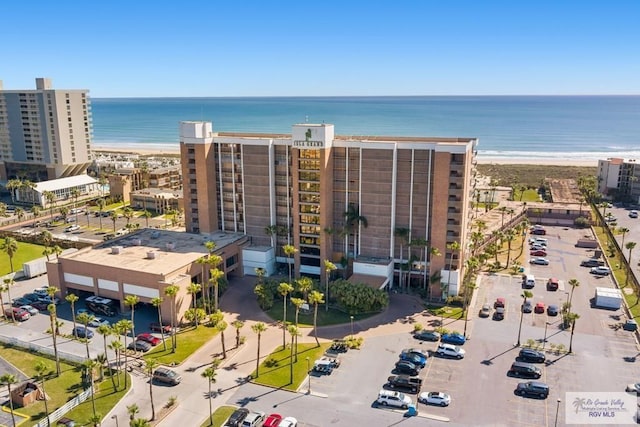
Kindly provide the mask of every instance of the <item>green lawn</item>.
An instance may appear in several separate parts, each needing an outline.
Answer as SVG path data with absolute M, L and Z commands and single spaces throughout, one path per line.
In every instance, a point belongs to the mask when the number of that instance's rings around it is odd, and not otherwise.
M 529 189 L 525 190 L 521 198 L 521 191 L 518 189 L 515 190 L 514 199 L 515 201 L 530 202 L 535 202 L 539 201 L 539 195 L 536 189 Z
M 290 381 L 290 371 L 291 349 L 289 345 L 283 351 L 281 347 L 269 355 L 261 364 L 259 370 L 260 375 L 255 379 L 255 371 L 251 374 L 254 378 L 253 382 L 262 385 L 294 391 L 298 389 L 302 381 L 306 378 L 308 366 L 312 366 L 315 360 L 321 357 L 331 344 L 329 343 L 324 343 L 317 347 L 315 343 L 305 343 L 303 344 L 298 344 L 298 356 L 297 361 L 293 365 L 293 382 Z M 274 365 L 268 366 L 270 360 L 276 361 Z M 287 337 L 290 342 L 290 335 Z
M 167 344 L 167 350 L 165 351 L 163 345 L 159 345 L 149 352 L 145 354 L 144 359 L 155 359 L 161 364 L 169 365 L 174 364 L 181 364 L 186 358 L 190 356 L 209 340 L 215 337 L 218 333 L 217 329 L 204 325 L 200 325 L 197 329 L 194 327 L 189 327 L 177 333 L 177 350 L 172 354 L 171 345 L 171 338 L 166 336 Z M 230 327 L 226 330 L 227 334 L 235 333 L 234 329 Z
M 223 424 L 228 418 L 236 409 L 236 407 L 230 406 L 221 406 L 214 410 L 213 417 L 213 424 L 210 423 L 210 417 L 206 417 L 208 418 L 201 424 L 201 427 L 211 427 L 209 426 L 219 427 L 223 426 Z
M 13 263 L 14 271 L 18 271 L 22 269 L 22 265 L 26 262 L 32 261 L 32 260 L 43 257 L 44 246 L 23 242 L 18 242 L 18 249 L 12 260 Z M 11 272 L 8 254 L 3 251 L 0 254 L 0 277 Z
M 120 390 L 114 390 L 113 385 L 110 379 L 105 377 L 105 380 L 96 385 L 97 392 L 94 397 L 96 410 L 96 414 L 100 415 L 103 417 L 113 408 L 126 393 L 131 386 L 131 381 L 128 379 L 127 389 L 124 389 L 124 376 L 129 374 L 120 371 L 119 375 L 120 383 Z M 93 414 L 93 408 L 92 399 L 90 398 L 72 410 L 68 412 L 65 416 L 76 421 L 76 425 L 85 426 L 90 425 L 90 419 Z M 139 390 L 138 394 L 143 394 Z
M 451 306 L 444 306 L 440 307 L 432 306 L 428 306 L 427 309 L 432 313 L 437 316 L 452 319 L 459 319 L 463 318 L 463 310 L 461 307 Z
M 52 412 L 83 391 L 81 384 L 81 369 L 77 367 L 61 361 L 61 374 L 58 378 L 51 374 L 45 381 L 45 390 L 49 396 L 48 405 L 49 412 Z M 35 365 L 42 360 L 55 375 L 55 361 L 37 353 L 28 352 L 23 349 L 0 345 L 3 358 L 29 376 L 35 375 Z M 99 391 L 96 396 L 96 406 L 102 414 L 106 414 L 127 391 L 122 389 L 114 394 L 111 380 L 105 377 L 105 381 L 96 385 Z M 24 408 L 16 408 L 17 412 L 29 416 L 31 421 L 37 421 L 45 417 L 44 401 L 38 401 Z M 73 418 L 77 421 L 84 415 L 87 421 L 92 412 L 90 405 L 87 413 L 87 407 L 85 402 L 70 413 L 75 414 Z M 120 384 L 123 384 L 123 376 Z
M 330 308 L 328 312 L 325 309 L 324 305 L 318 307 L 318 313 L 317 326 L 323 326 L 350 323 L 351 319 L 349 314 Z M 281 321 L 283 317 L 283 302 L 281 298 L 275 300 L 272 308 L 266 311 L 269 316 L 275 320 Z M 299 314 L 298 323 L 299 327 L 313 327 L 313 307 L 312 305 L 309 314 Z M 287 307 L 287 322 L 295 323 L 295 306 L 291 304 Z M 366 314 L 358 314 L 353 316 L 353 320 L 356 321 L 370 317 L 379 313 L 368 313 Z

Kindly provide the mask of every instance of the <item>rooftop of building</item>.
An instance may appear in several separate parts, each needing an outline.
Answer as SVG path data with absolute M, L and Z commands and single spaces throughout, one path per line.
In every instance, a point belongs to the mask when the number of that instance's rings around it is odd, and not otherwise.
M 36 183 L 35 190 L 41 193 L 45 191 L 52 191 L 69 188 L 77 186 L 92 184 L 97 183 L 97 180 L 87 175 L 77 175 L 74 176 L 45 181 Z
M 192 234 L 183 232 L 145 228 L 134 233 L 93 246 L 68 255 L 61 256 L 60 258 L 107 267 L 136 271 L 153 274 L 167 275 L 192 263 L 197 259 L 209 253 L 204 244 L 209 241 L 215 242 L 217 252 L 229 245 L 247 238 L 243 234 L 219 232 L 207 234 Z
M 363 135 L 335 135 L 334 140 L 353 141 L 368 141 L 389 142 L 394 141 L 417 142 L 445 143 L 449 144 L 454 143 L 468 143 L 476 140 L 477 138 L 462 137 L 458 138 L 452 137 L 420 137 L 398 136 L 385 136 Z M 289 139 L 293 136 L 289 134 L 251 133 L 241 132 L 215 132 L 214 136 L 222 137 L 249 138 L 259 139 L 263 138 L 274 139 Z

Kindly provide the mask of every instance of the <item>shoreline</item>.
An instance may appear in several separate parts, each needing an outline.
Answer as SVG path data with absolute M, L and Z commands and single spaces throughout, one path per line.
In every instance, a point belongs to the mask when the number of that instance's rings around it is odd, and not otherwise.
M 487 156 L 477 155 L 477 164 L 489 165 L 493 164 L 498 165 L 533 165 L 556 166 L 598 167 L 598 160 L 594 159 L 583 159 L 539 158 L 532 156 L 524 158 L 511 158 Z M 145 147 L 135 146 L 128 149 L 120 148 L 114 148 L 94 143 L 92 151 L 97 154 L 125 154 L 145 156 L 167 156 L 174 157 L 180 155 L 179 146 L 173 149 L 166 146 L 160 147 Z

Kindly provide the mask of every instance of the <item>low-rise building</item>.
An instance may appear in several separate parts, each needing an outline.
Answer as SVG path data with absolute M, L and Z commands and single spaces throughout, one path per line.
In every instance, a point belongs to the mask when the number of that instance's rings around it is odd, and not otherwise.
M 130 206 L 135 209 L 147 210 L 158 213 L 164 213 L 170 211 L 178 211 L 183 210 L 183 195 L 182 190 L 177 190 L 153 188 L 148 188 L 131 192 L 130 197 Z

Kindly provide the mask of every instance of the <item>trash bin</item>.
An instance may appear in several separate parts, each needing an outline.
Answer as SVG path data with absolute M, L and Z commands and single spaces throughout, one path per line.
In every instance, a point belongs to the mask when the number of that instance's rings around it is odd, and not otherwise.
M 411 404 L 410 406 L 409 404 L 407 411 L 404 416 L 406 417 L 410 417 L 417 416 L 418 412 L 415 404 Z

